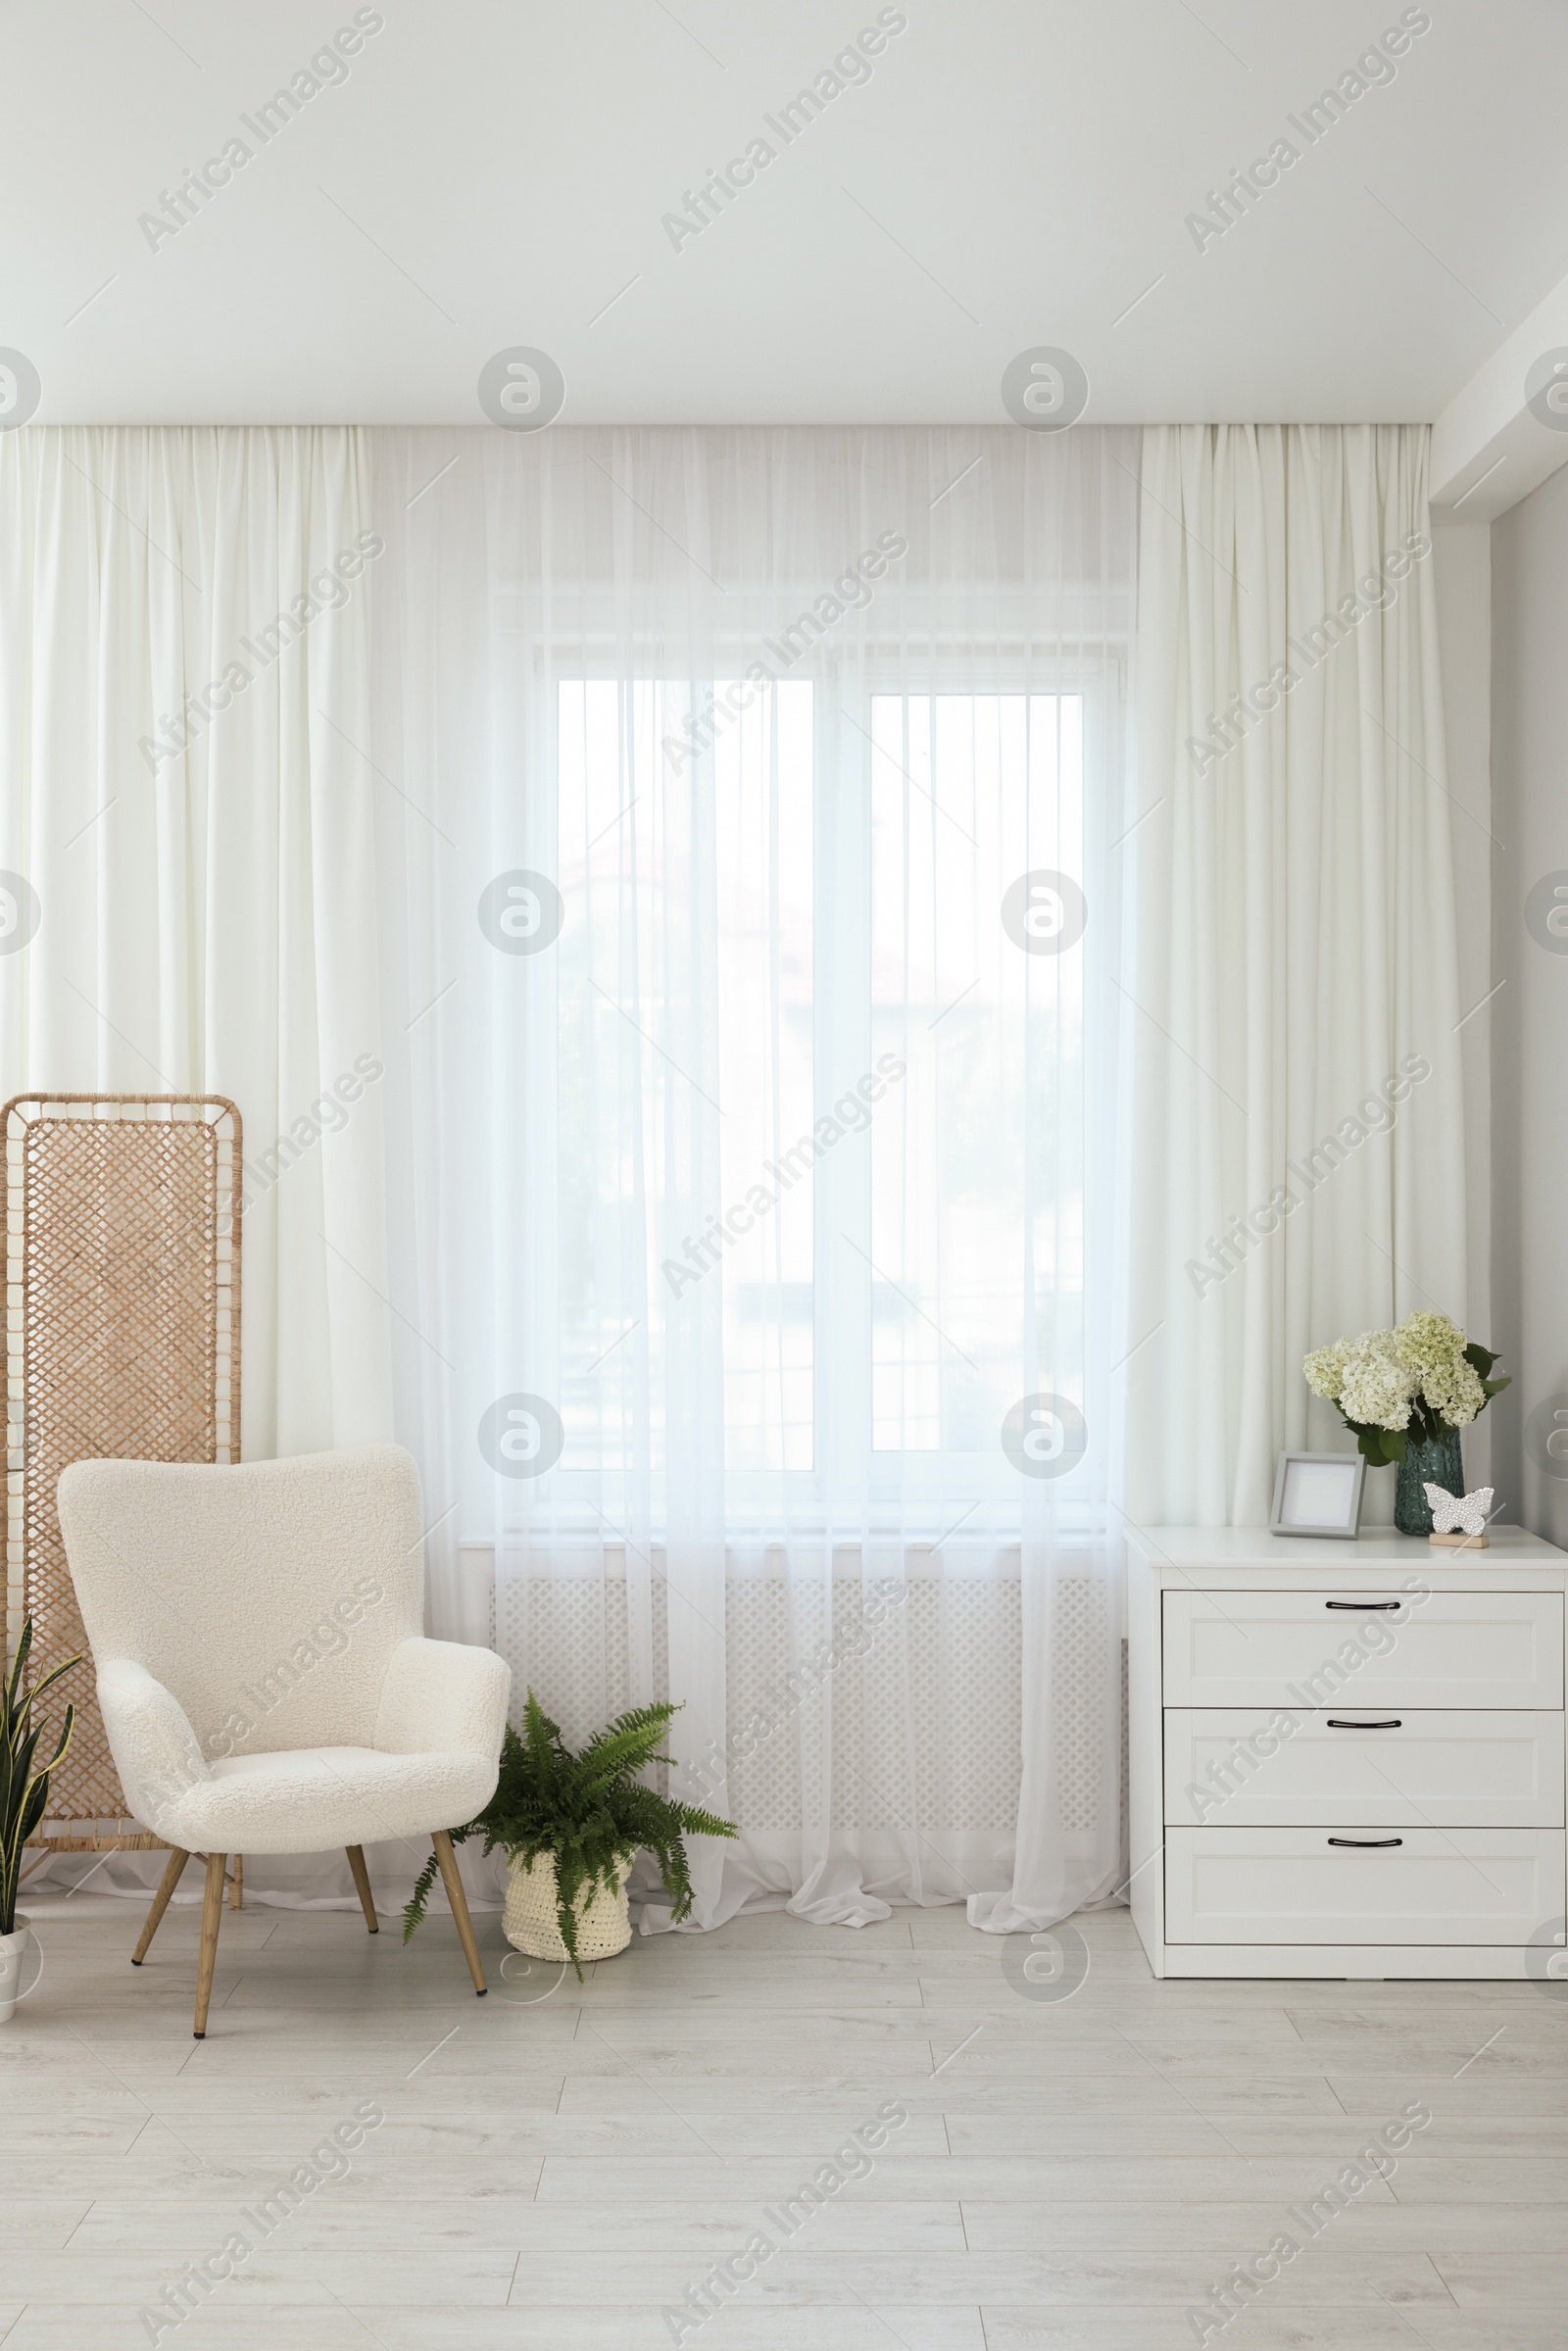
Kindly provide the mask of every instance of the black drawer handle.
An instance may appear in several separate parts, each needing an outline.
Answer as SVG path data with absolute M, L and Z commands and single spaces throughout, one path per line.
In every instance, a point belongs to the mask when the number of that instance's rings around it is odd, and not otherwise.
M 1403 1726 L 1399 1717 L 1382 1721 L 1359 1723 L 1334 1718 L 1328 1718 L 1326 1727 L 1334 1729 L 1362 1730 L 1378 1730 L 1396 1729 Z
M 1353 1611 L 1397 1611 L 1403 1603 L 1396 1600 L 1377 1602 L 1348 1602 L 1330 1600 L 1325 1603 L 1327 1610 Z
M 1382 1839 L 1359 1839 L 1331 1837 L 1327 1839 L 1328 1845 L 1357 1849 L 1382 1849 L 1401 1846 L 1403 1839 L 1398 1837 Z

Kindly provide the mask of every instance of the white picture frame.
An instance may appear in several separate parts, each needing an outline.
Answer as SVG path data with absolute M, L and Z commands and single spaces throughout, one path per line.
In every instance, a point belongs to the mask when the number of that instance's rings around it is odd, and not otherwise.
M 1358 1537 L 1366 1463 L 1360 1453 L 1280 1452 L 1270 1521 L 1271 1535 L 1355 1541 Z

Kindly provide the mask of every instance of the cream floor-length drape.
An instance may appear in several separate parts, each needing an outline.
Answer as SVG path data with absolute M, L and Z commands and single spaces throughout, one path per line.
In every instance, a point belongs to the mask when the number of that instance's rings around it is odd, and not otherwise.
M 1267 1524 L 1279 1448 L 1348 1449 L 1339 1416 L 1309 1396 L 1299 1369 L 1305 1350 L 1431 1306 L 1465 1320 L 1465 1230 L 1456 928 L 1423 426 L 1220 426 L 1151 427 L 1143 444 L 1138 645 L 1139 844 L 1123 998 L 1134 1099 L 1125 1221 L 1129 1292 L 1125 1508 L 1148 1524 Z M 1392 1470 L 1370 1476 L 1365 1517 L 1392 1516 Z
M 243 1451 L 248 1458 L 390 1436 L 381 1195 L 378 985 L 372 887 L 368 689 L 369 502 L 366 439 L 351 428 L 25 428 L 0 437 L 0 863 L 35 894 L 37 935 L 0 958 L 0 1081 L 8 1095 L 25 1088 L 222 1093 L 239 1103 L 245 1131 Z
M 245 1127 L 242 1451 L 248 1459 L 390 1438 L 392 1425 L 382 1205 L 381 1057 L 369 763 L 369 585 L 375 564 L 365 435 L 349 428 L 27 428 L 0 435 L 0 1089 L 220 1094 L 238 1102 Z M 252 1886 L 322 1886 L 328 1870 L 316 1860 L 256 1866 Z M 94 1886 L 133 1890 L 157 1857 L 125 1856 L 95 1868 Z

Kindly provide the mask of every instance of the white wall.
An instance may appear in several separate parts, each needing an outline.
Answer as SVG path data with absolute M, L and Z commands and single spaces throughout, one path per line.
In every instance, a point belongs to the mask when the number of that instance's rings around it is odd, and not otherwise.
M 1556 1471 L 1542 1443 L 1556 1406 L 1568 1411 L 1568 1229 L 1561 1199 L 1568 1173 L 1564 1074 L 1568 1067 L 1568 954 L 1540 943 L 1553 934 L 1526 921 L 1530 892 L 1544 877 L 1568 869 L 1568 469 L 1557 473 L 1493 525 L 1493 1028 L 1494 1345 L 1501 1347 L 1516 1385 L 1492 1407 L 1494 1471 L 1506 1517 L 1568 1546 L 1568 1459 Z

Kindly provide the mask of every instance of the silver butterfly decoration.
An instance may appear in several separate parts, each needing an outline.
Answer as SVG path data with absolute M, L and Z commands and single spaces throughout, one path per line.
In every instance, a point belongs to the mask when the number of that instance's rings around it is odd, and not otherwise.
M 1494 1488 L 1481 1488 L 1472 1494 L 1457 1497 L 1433 1483 L 1426 1483 L 1424 1491 L 1433 1513 L 1435 1533 L 1461 1531 L 1468 1536 L 1478 1536 L 1484 1533 L 1494 1497 Z

